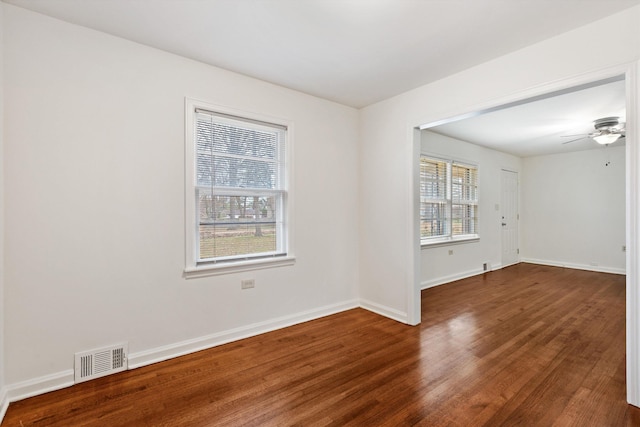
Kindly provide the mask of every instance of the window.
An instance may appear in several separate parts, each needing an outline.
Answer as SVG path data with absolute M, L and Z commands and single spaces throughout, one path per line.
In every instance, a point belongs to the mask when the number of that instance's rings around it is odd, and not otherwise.
M 286 163 L 287 126 L 232 114 L 211 108 L 202 108 L 188 101 L 187 121 L 190 125 L 187 134 L 187 271 L 267 261 L 287 256 L 287 212 Z
M 420 223 L 421 241 L 422 245 L 478 238 L 478 170 L 477 166 L 422 155 L 420 159 Z

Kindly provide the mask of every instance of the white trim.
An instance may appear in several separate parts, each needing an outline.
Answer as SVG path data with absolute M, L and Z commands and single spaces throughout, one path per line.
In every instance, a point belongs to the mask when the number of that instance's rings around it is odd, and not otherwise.
M 638 92 L 640 88 L 638 82 L 638 63 L 634 63 L 631 67 L 626 70 L 626 115 L 627 119 L 626 132 L 626 230 L 626 265 L 627 269 L 626 286 L 626 366 L 627 400 L 631 405 L 640 406 L 640 318 L 638 311 L 640 304 L 640 277 L 638 261 L 640 256 L 640 202 L 638 194 L 640 190 L 640 153 L 638 128 L 640 124 L 640 119 L 638 107 Z
M 5 415 L 7 410 L 10 403 L 8 399 L 7 392 L 6 388 L 4 386 L 0 391 L 0 424 L 4 418 Z
M 421 297 L 420 288 L 421 268 L 420 203 L 420 164 L 421 142 L 422 132 L 417 128 L 408 127 L 409 134 L 408 137 L 411 141 L 411 146 L 412 154 L 410 159 L 409 169 L 411 172 L 411 185 L 407 186 L 408 195 L 407 199 L 413 208 L 409 210 L 409 223 L 407 228 L 408 238 L 412 246 L 411 256 L 407 259 L 407 291 L 406 298 L 407 304 L 406 323 L 414 326 L 421 323 Z
M 479 242 L 480 238 L 478 234 L 468 235 L 458 237 L 450 238 L 452 237 L 444 238 L 428 238 L 432 241 L 427 241 L 427 239 L 421 241 L 420 245 L 422 249 L 444 246 L 460 244 Z
M 439 114 L 428 117 L 423 117 L 415 121 L 417 127 L 425 129 L 457 120 L 468 117 L 472 117 L 487 111 L 493 110 L 504 105 L 525 101 L 534 98 L 547 95 L 551 96 L 558 92 L 573 88 L 575 87 L 613 78 L 623 75 L 629 70 L 630 65 L 626 63 L 602 69 L 583 73 L 573 77 L 557 79 L 557 80 L 533 86 L 529 88 L 494 98 L 484 102 L 461 108 L 457 108 L 447 113 Z
M 133 369 L 214 347 L 258 335 L 334 314 L 359 307 L 357 300 L 353 300 L 326 306 L 278 318 L 256 323 L 225 331 L 151 349 L 129 354 L 129 369 Z
M 507 264 L 506 265 L 501 263 L 496 265 L 492 265 L 493 268 L 490 268 L 492 269 L 487 271 L 496 270 L 502 269 L 513 265 L 514 265 L 518 264 L 524 261 L 520 260 L 522 259 L 518 259 L 517 261 Z
M 582 264 L 567 262 L 563 261 L 545 260 L 529 258 L 521 258 L 521 262 L 542 265 L 565 268 L 598 272 L 625 275 L 627 270 L 621 268 L 602 266 L 597 266 Z
M 128 369 L 130 370 L 167 360 L 228 343 L 306 322 L 348 310 L 361 307 L 356 299 L 331 305 L 250 325 L 210 335 L 135 353 L 130 353 L 128 357 Z M 72 369 L 8 385 L 0 390 L 0 423 L 3 418 L 10 403 L 75 385 L 74 378 L 74 370 Z
M 290 257 L 274 257 L 224 263 L 208 264 L 199 265 L 195 267 L 184 268 L 184 277 L 188 279 L 202 277 L 233 273 L 238 272 L 248 271 L 286 266 L 295 265 L 296 258 Z
M 490 270 L 485 271 L 481 269 L 468 270 L 468 271 L 424 281 L 421 282 L 421 290 L 427 289 L 478 275 L 485 273 L 502 269 L 520 263 L 526 263 L 566 268 L 615 274 L 626 274 L 625 270 L 617 268 L 601 267 L 597 267 L 579 264 L 556 262 L 557 261 L 542 260 L 526 258 L 522 258 L 522 259 L 512 264 L 506 265 L 497 264 L 497 265 L 492 264 Z
M 3 389 L 4 393 L 4 400 L 7 405 L 11 402 L 15 402 L 24 399 L 64 388 L 74 385 L 74 370 L 70 369 L 61 372 L 34 378 L 7 386 Z
M 294 228 L 293 211 L 293 172 L 292 161 L 293 157 L 294 125 L 292 121 L 262 114 L 239 110 L 191 98 L 185 96 L 185 131 L 184 138 L 185 171 L 184 176 L 185 230 L 185 263 L 184 273 L 185 277 L 197 277 L 266 268 L 293 264 L 294 257 L 294 243 L 293 232 Z M 285 139 L 285 165 L 283 198 L 285 206 L 284 214 L 284 227 L 286 231 L 284 235 L 284 258 L 288 262 L 270 261 L 259 258 L 255 260 L 245 260 L 224 264 L 221 268 L 217 265 L 197 265 L 196 258 L 196 236 L 197 226 L 193 177 L 195 173 L 195 157 L 193 140 L 194 130 L 194 116 L 198 109 L 275 125 L 287 129 Z M 252 263 L 260 266 L 255 268 L 246 267 Z
M 450 283 L 459 280 L 471 277 L 485 273 L 494 270 L 499 269 L 494 267 L 492 270 L 485 271 L 481 269 L 476 269 L 451 275 L 429 280 L 423 281 L 421 283 L 421 290 L 427 289 L 441 285 Z
M 449 283 L 459 280 L 494 271 L 519 263 L 520 261 L 504 266 L 500 264 L 492 264 L 490 269 L 486 270 L 481 269 L 469 270 L 468 271 L 434 279 L 423 281 L 421 283 L 421 290 L 423 290 Z
M 361 299 L 360 302 L 360 307 L 364 309 L 399 322 L 404 323 L 410 324 L 408 315 L 404 312 L 367 300 Z

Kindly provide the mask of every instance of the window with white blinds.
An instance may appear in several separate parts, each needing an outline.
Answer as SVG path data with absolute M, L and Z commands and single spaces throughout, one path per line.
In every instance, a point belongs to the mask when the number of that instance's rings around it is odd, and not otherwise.
M 195 163 L 193 181 L 195 223 L 194 236 L 194 252 L 196 265 L 248 260 L 287 255 L 286 222 L 286 145 L 287 127 L 279 125 L 196 108 L 193 114 L 193 144 L 192 151 Z
M 478 237 L 478 167 L 473 165 L 422 155 L 420 159 L 420 231 L 422 244 L 439 243 L 451 240 L 464 240 Z

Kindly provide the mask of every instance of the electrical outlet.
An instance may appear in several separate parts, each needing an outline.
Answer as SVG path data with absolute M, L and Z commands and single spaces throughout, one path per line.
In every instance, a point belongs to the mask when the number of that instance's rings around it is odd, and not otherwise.
M 448 252 L 449 255 L 453 255 L 453 250 L 450 249 Z
M 247 289 L 254 288 L 255 286 L 255 280 L 253 279 L 250 279 L 246 280 L 242 280 L 241 283 L 241 288 L 243 289 Z
M 625 252 L 626 252 L 626 245 L 623 245 L 622 247 L 622 251 Z

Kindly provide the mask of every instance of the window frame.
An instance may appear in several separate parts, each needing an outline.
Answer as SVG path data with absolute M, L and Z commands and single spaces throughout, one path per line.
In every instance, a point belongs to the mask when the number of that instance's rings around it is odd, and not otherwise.
M 438 200 L 443 200 L 445 208 L 447 232 L 443 235 L 428 237 L 423 237 L 420 231 L 420 243 L 422 248 L 444 245 L 473 242 L 480 240 L 479 229 L 480 223 L 479 219 L 480 197 L 480 169 L 477 163 L 461 160 L 448 158 L 438 155 L 427 153 L 420 153 L 420 169 L 423 158 L 446 164 L 445 198 L 441 199 L 434 198 L 432 204 Z M 453 235 L 453 205 L 461 203 L 454 203 L 453 196 L 453 192 L 452 169 L 456 166 L 460 166 L 468 168 L 474 168 L 476 172 L 476 177 L 475 188 L 476 196 L 475 203 L 467 203 L 467 205 L 476 205 L 476 220 L 475 227 L 476 233 L 472 233 Z M 422 179 L 422 175 L 420 172 L 419 181 L 420 200 L 419 203 L 419 214 L 418 216 L 420 224 L 419 229 L 422 230 L 423 215 L 422 214 L 422 187 L 423 183 Z
M 292 157 L 293 123 L 287 120 L 233 109 L 185 97 L 185 260 L 184 277 L 189 278 L 276 267 L 295 264 L 295 258 L 293 251 L 293 237 L 292 172 L 291 161 Z M 282 193 L 283 216 L 282 233 L 275 238 L 282 240 L 283 253 L 264 256 L 240 256 L 227 259 L 221 258 L 215 261 L 198 261 L 199 213 L 196 208 L 197 204 L 198 185 L 196 181 L 197 167 L 197 156 L 195 132 L 195 123 L 197 110 L 203 110 L 222 116 L 228 116 L 260 124 L 271 124 L 275 127 L 286 128 L 284 143 L 284 174 L 282 188 L 278 190 Z

